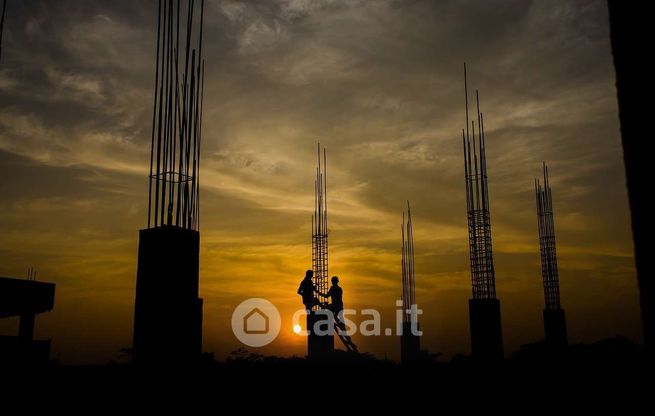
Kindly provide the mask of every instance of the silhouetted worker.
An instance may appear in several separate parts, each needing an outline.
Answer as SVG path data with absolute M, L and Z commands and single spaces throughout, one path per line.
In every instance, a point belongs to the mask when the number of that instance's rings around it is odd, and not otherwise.
M 315 305 L 320 305 L 320 301 L 313 295 L 316 289 L 312 281 L 313 274 L 313 270 L 307 270 L 305 277 L 301 282 L 299 287 L 297 293 L 302 296 L 302 300 L 304 305 L 307 310 L 311 310 Z
M 332 285 L 327 293 L 323 293 L 317 290 L 316 292 L 320 295 L 331 299 L 331 303 L 325 307 L 332 312 L 338 323 L 340 321 L 339 316 L 343 309 L 343 292 L 342 288 L 338 285 L 339 279 L 336 275 L 331 278 Z

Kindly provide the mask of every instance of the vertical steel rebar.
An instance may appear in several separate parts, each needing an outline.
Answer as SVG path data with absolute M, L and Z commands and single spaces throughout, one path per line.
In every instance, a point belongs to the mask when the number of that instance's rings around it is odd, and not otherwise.
M 204 1 L 200 2 L 199 29 L 195 24 L 198 19 L 194 13 L 198 3 L 192 0 L 159 0 L 156 65 L 151 139 L 148 202 L 148 227 L 173 226 L 197 230 L 199 226 L 199 172 L 202 119 L 202 104 L 204 97 L 204 60 L 202 56 Z M 182 24 L 182 3 L 187 7 L 186 23 Z M 184 50 L 180 51 L 182 30 L 184 31 Z M 180 53 L 184 56 L 184 63 L 180 62 Z
M 486 159 L 486 150 L 483 115 L 480 109 L 479 90 L 475 92 L 476 97 L 477 130 L 475 120 L 469 120 L 468 84 L 466 63 L 464 66 L 465 108 L 466 129 L 462 131 L 462 139 L 464 154 L 464 164 L 470 261 L 472 289 L 472 295 L 474 299 L 495 299 L 495 276 L 493 260 L 487 170 Z
M 401 225 L 401 236 L 402 240 L 401 249 L 401 264 L 402 286 L 402 316 L 405 323 L 409 322 L 417 317 L 406 311 L 411 310 L 412 306 L 416 304 L 415 283 L 414 250 L 413 225 L 411 215 L 411 209 L 409 201 L 407 201 L 407 216 L 403 210 L 403 221 Z
M 535 189 L 537 209 L 537 219 L 542 271 L 542 276 L 544 289 L 545 305 L 546 310 L 556 311 L 561 309 L 559 287 L 559 281 L 557 259 L 554 223 L 554 216 L 552 204 L 552 194 L 547 165 L 543 162 L 543 187 L 539 180 L 535 178 Z
M 326 148 L 321 153 L 321 146 L 319 142 L 317 145 L 317 165 L 315 183 L 314 189 L 315 193 L 314 206 L 314 214 L 312 218 L 312 265 L 314 273 L 314 283 L 321 292 L 325 293 L 328 289 L 328 224 L 327 201 L 327 163 Z M 319 296 L 319 298 L 322 302 L 326 301 L 325 297 Z

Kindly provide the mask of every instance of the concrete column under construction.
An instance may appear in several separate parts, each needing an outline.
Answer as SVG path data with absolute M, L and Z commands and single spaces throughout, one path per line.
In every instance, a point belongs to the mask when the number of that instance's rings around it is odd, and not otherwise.
M 134 338 L 133 351 L 135 363 L 142 364 L 189 364 L 198 360 L 201 354 L 202 336 L 202 299 L 198 298 L 199 275 L 199 231 L 170 226 L 161 226 L 140 231 L 134 325 Z
M 544 161 L 543 166 L 543 184 L 539 179 L 535 179 L 535 187 L 538 227 L 544 292 L 545 307 L 543 313 L 545 341 L 547 346 L 552 349 L 557 350 L 565 348 L 568 344 L 565 314 L 561 306 L 559 280 L 559 274 L 557 260 L 553 204 L 548 167 Z
M 568 344 L 568 340 L 565 313 L 563 309 L 558 309 L 554 310 L 544 309 L 543 314 L 545 337 L 546 344 L 553 349 L 560 349 L 565 348 Z
M 470 264 L 472 287 L 472 297 L 469 301 L 469 317 L 472 354 L 479 361 L 499 360 L 503 358 L 503 348 L 500 303 L 496 296 L 495 273 L 493 258 L 490 205 L 487 171 L 486 152 L 487 153 L 483 114 L 480 108 L 480 100 L 478 91 L 475 92 L 476 115 L 473 119 L 469 118 L 469 99 L 466 65 L 464 63 L 464 78 L 466 125 L 462 132 L 462 139 L 464 154 L 464 171 L 465 175 Z
M 324 335 L 320 335 L 314 330 L 318 328 L 323 331 L 331 325 L 333 329 L 333 322 L 329 322 L 329 317 L 324 314 L 318 313 L 315 311 L 311 311 L 307 316 L 308 344 L 308 358 L 324 358 L 331 355 L 334 351 L 334 337 L 333 332 Z
M 186 2 L 186 12 L 181 10 L 181 4 L 168 0 L 161 0 L 157 9 L 158 14 L 155 76 L 149 178 L 147 228 L 140 231 L 139 241 L 134 324 L 133 355 L 135 364 L 186 366 L 196 362 L 201 358 L 202 334 L 202 299 L 198 298 L 199 284 L 199 219 L 200 213 L 199 192 L 200 150 L 202 126 L 202 100 L 204 88 L 204 59 L 202 53 L 204 2 Z M 170 40 L 187 38 L 182 51 Z M 180 25 L 181 12 L 186 13 L 187 23 Z M 179 54 L 187 59 L 168 59 Z
M 407 204 L 407 213 L 403 212 L 403 221 L 401 225 L 401 234 L 402 242 L 401 246 L 402 292 L 402 300 L 396 304 L 402 308 L 402 333 L 400 337 L 401 355 L 401 364 L 405 366 L 410 364 L 419 360 L 420 352 L 420 338 L 416 331 L 418 331 L 418 322 L 415 287 L 414 243 L 412 218 L 410 204 L 408 199 Z
M 503 346 L 500 303 L 499 299 L 469 299 L 470 330 L 472 354 L 477 359 L 487 361 L 499 360 L 503 358 Z
M 412 322 L 403 322 L 403 331 L 401 337 L 401 365 L 409 365 L 414 362 L 419 361 L 420 355 L 420 337 L 412 332 Z M 418 330 L 418 322 L 416 325 L 416 330 Z

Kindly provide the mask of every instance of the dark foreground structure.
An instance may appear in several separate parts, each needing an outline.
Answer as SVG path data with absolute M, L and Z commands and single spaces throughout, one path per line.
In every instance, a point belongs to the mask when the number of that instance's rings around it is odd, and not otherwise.
M 650 34 L 650 15 L 644 5 L 618 0 L 609 0 L 611 43 L 615 69 L 620 123 L 629 202 L 631 213 L 631 225 L 635 249 L 635 259 L 640 295 L 645 344 L 650 351 L 655 340 L 655 294 L 653 282 L 655 271 L 655 264 L 652 260 L 652 235 L 655 228 L 655 218 L 652 214 L 652 141 L 649 137 L 649 130 L 644 122 L 651 117 L 649 106 L 644 105 L 644 80 L 650 77 L 651 67 L 643 64 L 643 55 L 638 48 Z M 646 88 L 652 88 L 648 82 Z
M 469 120 L 468 86 L 466 68 L 464 63 L 465 102 L 466 108 L 466 128 L 462 130 L 462 139 L 464 151 L 464 158 L 470 262 L 472 285 L 472 297 L 469 301 L 470 335 L 473 356 L 481 360 L 489 361 L 503 359 L 503 346 L 500 303 L 496 297 L 495 274 L 493 260 L 486 158 L 486 148 L 483 115 L 480 110 L 479 94 L 476 89 L 477 121 Z
M 204 66 L 202 55 L 202 41 L 204 1 L 163 0 L 159 2 L 156 74 L 152 126 L 149 189 L 148 228 L 140 230 L 134 324 L 133 355 L 135 363 L 149 365 L 165 363 L 184 366 L 193 365 L 200 361 L 202 344 L 202 299 L 198 298 L 199 282 L 199 170 L 201 137 Z
M 0 318 L 19 317 L 19 328 L 17 336 L 0 336 L 0 366 L 18 366 L 33 365 L 40 366 L 48 363 L 50 352 L 50 340 L 34 340 L 35 315 L 52 310 L 54 306 L 55 290 L 55 284 L 37 281 L 0 277 Z
M 175 227 L 159 227 L 140 231 L 134 326 L 134 358 L 137 363 L 155 364 L 173 360 L 180 364 L 191 364 L 200 358 L 202 341 L 202 300 L 198 296 L 199 274 L 199 235 L 198 231 Z
M 592 345 L 572 345 L 556 357 L 529 348 L 491 366 L 459 356 L 447 362 L 434 361 L 406 368 L 385 360 L 377 360 L 369 356 L 336 351 L 334 360 L 268 357 L 243 351 L 223 362 L 214 362 L 192 370 L 172 371 L 165 363 L 160 368 L 144 371 L 129 365 L 86 367 L 53 367 L 36 377 L 27 371 L 13 376 L 11 386 L 3 391 L 3 403 L 7 406 L 21 394 L 34 398 L 44 394 L 55 395 L 59 400 L 46 401 L 48 406 L 82 407 L 87 410 L 99 404 L 105 410 L 113 407 L 118 412 L 136 404 L 152 409 L 170 410 L 172 405 L 200 411 L 220 403 L 249 413 L 279 411 L 287 414 L 306 413 L 308 409 L 332 409 L 338 407 L 353 415 L 402 413 L 431 414 L 433 409 L 448 403 L 469 409 L 497 406 L 510 410 L 514 405 L 522 411 L 537 406 L 555 411 L 582 406 L 588 412 L 600 407 L 607 411 L 607 404 L 620 405 L 623 412 L 630 413 L 632 405 L 643 413 L 643 406 L 649 402 L 651 385 L 642 381 L 649 373 L 634 343 L 616 339 L 603 341 Z M 326 389 L 329 396 L 318 404 L 311 388 L 313 382 Z M 544 399 L 544 391 L 548 391 L 548 399 Z

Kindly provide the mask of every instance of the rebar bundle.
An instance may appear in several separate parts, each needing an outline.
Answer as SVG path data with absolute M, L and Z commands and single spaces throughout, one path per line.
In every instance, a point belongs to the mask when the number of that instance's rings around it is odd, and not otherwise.
M 316 289 L 325 294 L 328 290 L 328 229 L 327 188 L 326 150 L 323 147 L 322 156 L 323 161 L 321 164 L 321 147 L 319 142 L 317 149 L 317 166 L 314 187 L 315 192 L 314 211 L 312 218 L 312 259 L 313 279 Z M 328 301 L 321 296 L 318 296 L 322 303 Z
M 493 263 L 489 198 L 487 179 L 486 152 L 483 115 L 480 110 L 480 103 L 478 91 L 476 89 L 477 117 L 477 137 L 475 120 L 469 120 L 468 87 L 466 69 L 466 64 L 464 64 L 464 70 L 466 117 L 466 129 L 462 129 L 462 139 L 464 151 L 464 158 L 469 244 L 473 299 L 496 299 L 495 282 L 495 275 Z
M 148 227 L 174 226 L 198 231 L 199 223 L 199 173 L 203 99 L 204 91 L 204 62 L 202 51 L 204 0 L 160 0 L 159 4 L 156 67 L 152 124 L 149 187 Z M 186 16 L 180 11 L 186 8 Z
M 552 204 L 552 197 L 548 172 L 548 168 L 544 162 L 543 167 L 543 187 L 539 180 L 535 178 L 535 187 L 537 210 L 537 216 L 541 258 L 542 274 L 545 298 L 545 310 L 557 310 L 561 309 L 560 300 L 556 246 L 554 226 L 554 218 Z
M 3 0 L 2 9 L 0 13 L 0 60 L 2 56 L 2 41 L 4 29 L 4 25 L 6 13 L 7 0 Z
M 403 322 L 408 322 L 416 318 L 415 314 L 408 313 L 412 306 L 416 304 L 415 295 L 415 282 L 414 259 L 414 252 L 413 231 L 410 204 L 407 200 L 407 220 L 405 223 L 405 214 L 403 211 L 403 222 L 401 226 L 402 246 L 402 257 L 401 261 L 402 271 L 402 293 L 403 315 Z

